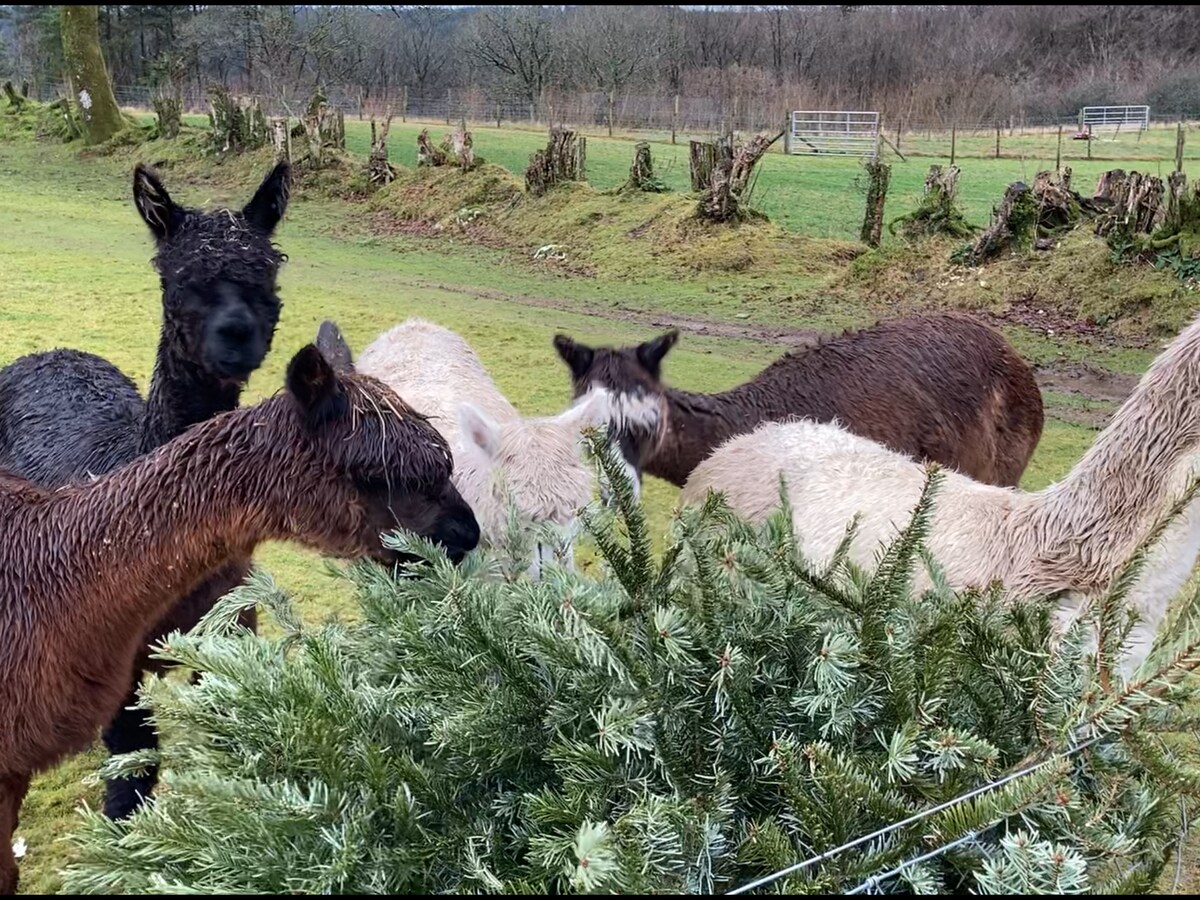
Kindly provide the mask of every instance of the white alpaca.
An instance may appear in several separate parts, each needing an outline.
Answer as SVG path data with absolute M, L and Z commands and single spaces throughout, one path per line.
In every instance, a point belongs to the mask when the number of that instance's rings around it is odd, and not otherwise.
M 997 578 L 1021 596 L 1066 592 L 1057 599 L 1056 621 L 1062 629 L 1093 595 L 1102 591 L 1200 471 L 1200 323 L 1198 319 L 1177 337 L 1156 360 L 1083 458 L 1062 481 L 1037 492 L 987 486 L 948 470 L 937 498 L 927 546 L 953 587 L 982 586 Z M 695 469 L 681 494 L 683 503 L 700 503 L 709 489 L 724 492 L 734 511 L 759 522 L 778 505 L 779 474 L 785 477 L 801 551 L 818 566 L 830 559 L 853 515 L 860 514 L 860 530 L 850 553 L 863 566 L 908 523 L 926 478 L 922 464 L 832 424 L 795 421 L 769 424 L 728 441 Z M 1189 577 L 1200 552 L 1200 499 L 1194 500 L 1158 541 L 1127 598 L 1141 616 L 1127 643 L 1129 654 L 1121 666 L 1127 675 L 1145 659 L 1170 600 Z
M 449 442 L 455 460 L 454 483 L 474 512 L 484 538 L 495 543 L 507 529 L 508 501 L 504 491 L 508 490 L 524 524 L 552 523 L 571 534 L 580 509 L 591 500 L 596 477 L 581 453 L 581 432 L 585 427 L 603 425 L 613 417 L 608 391 L 592 390 L 564 412 L 552 417 L 523 418 L 496 386 L 471 346 L 455 332 L 421 319 L 410 319 L 380 335 L 362 352 L 355 366 L 358 371 L 381 379 L 430 420 Z M 537 578 L 542 564 L 557 555 L 551 547 L 539 543 L 530 573 Z M 564 560 L 570 565 L 573 555 L 568 543 Z

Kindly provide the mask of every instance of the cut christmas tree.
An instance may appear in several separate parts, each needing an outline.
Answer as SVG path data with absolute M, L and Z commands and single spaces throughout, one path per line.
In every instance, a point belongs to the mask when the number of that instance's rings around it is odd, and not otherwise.
M 1198 774 L 1172 758 L 1160 739 L 1185 713 L 1195 691 L 1187 674 L 1200 663 L 1200 596 L 1183 596 L 1144 677 L 1104 689 L 1089 647 L 1089 621 L 1053 638 L 1048 603 L 1012 602 L 998 588 L 956 594 L 941 585 L 921 546 L 940 477 L 934 470 L 911 523 L 870 573 L 857 569 L 842 552 L 828 569 L 816 572 L 798 553 L 786 504 L 761 527 L 736 519 L 718 497 L 677 515 L 663 555 L 655 559 L 641 510 L 606 444 L 593 433 L 588 441 L 616 495 L 616 509 L 591 508 L 585 523 L 603 561 L 601 578 L 549 565 L 536 583 L 523 578 L 527 537 L 453 567 L 431 544 L 397 535 L 395 543 L 424 560 L 402 578 L 366 564 L 349 569 L 362 609 L 357 623 L 304 627 L 265 574 L 222 602 L 196 633 L 170 639 L 165 655 L 204 674 L 197 684 L 157 682 L 149 693 L 164 740 L 157 800 L 122 823 L 87 813 L 65 888 L 76 892 L 383 893 L 727 892 L 792 867 L 757 890 L 829 893 L 864 887 L 918 892 L 1116 892 L 1152 890 L 1180 835 L 1180 797 L 1200 787 Z M 1128 624 L 1119 587 L 1096 606 L 1102 648 L 1119 643 Z M 272 612 L 282 636 L 266 638 L 237 629 L 237 610 L 252 602 Z M 910 577 L 917 565 L 931 566 L 936 587 L 917 596 Z M 148 759 L 123 756 L 108 766 L 130 772 Z M 849 848 L 796 867 L 849 842 Z

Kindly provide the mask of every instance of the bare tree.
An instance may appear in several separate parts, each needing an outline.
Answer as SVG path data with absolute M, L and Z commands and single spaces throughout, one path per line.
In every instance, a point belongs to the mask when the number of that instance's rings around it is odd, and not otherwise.
M 614 6 L 583 6 L 574 11 L 571 22 L 572 59 L 579 62 L 592 83 L 611 95 L 622 91 L 632 82 L 651 70 L 656 51 L 653 24 L 645 7 Z
M 263 5 L 101 6 L 97 17 L 101 49 L 114 84 L 150 87 L 164 57 L 184 61 L 186 94 L 199 94 L 215 82 L 234 92 L 262 93 L 301 104 L 318 84 L 360 99 L 396 98 L 402 85 L 430 97 L 451 86 L 479 99 L 523 98 L 531 107 L 549 101 L 564 114 L 589 116 L 594 97 L 566 97 L 567 91 L 604 89 L 661 117 L 672 93 L 693 100 L 682 114 L 758 127 L 791 103 L 879 109 L 890 122 L 985 122 L 1023 113 L 1043 121 L 1070 116 L 1081 104 L 1139 102 L 1186 115 L 1200 114 L 1200 80 L 1193 61 L 1200 52 L 1200 32 L 1192 5 L 886 6 L 857 5 L 584 7 L 576 6 L 269 6 Z M 0 5 L 0 54 L 5 76 L 31 80 L 33 89 L 60 82 L 63 66 L 58 8 Z
M 696 10 L 688 17 L 690 42 L 692 46 L 692 60 L 695 67 L 722 69 L 734 65 L 743 66 L 754 65 L 759 61 L 760 39 L 758 20 L 761 15 L 754 7 L 715 7 L 707 6 L 702 11 Z
M 392 13 L 403 24 L 398 39 L 402 67 L 407 74 L 418 96 L 424 96 L 432 81 L 436 82 L 450 59 L 453 46 L 449 37 L 450 10 L 445 7 L 433 6 L 388 6 Z
M 469 43 L 470 53 L 478 64 L 501 74 L 530 104 L 536 104 L 555 73 L 560 59 L 558 42 L 555 37 L 553 13 L 542 7 L 479 7 L 474 16 L 475 31 Z
M 684 75 L 688 62 L 688 43 L 684 18 L 687 12 L 678 6 L 656 6 L 657 13 L 655 27 L 657 38 L 657 56 L 659 75 L 661 80 L 671 93 L 677 94 L 682 90 Z

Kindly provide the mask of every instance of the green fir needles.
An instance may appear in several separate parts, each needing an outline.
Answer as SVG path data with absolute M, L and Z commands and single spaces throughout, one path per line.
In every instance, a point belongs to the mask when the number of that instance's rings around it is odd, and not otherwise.
M 760 528 L 736 518 L 718 496 L 676 515 L 663 555 L 653 555 L 644 517 L 608 445 L 593 432 L 588 442 L 615 494 L 615 509 L 591 508 L 585 525 L 603 560 L 599 578 L 549 565 L 538 582 L 521 577 L 525 560 L 504 559 L 521 541 L 453 566 L 430 543 L 399 535 L 396 543 L 423 560 L 399 578 L 367 565 L 350 568 L 362 610 L 358 623 L 303 627 L 280 591 L 262 575 L 225 600 L 194 634 L 171 637 L 163 654 L 203 674 L 197 684 L 157 681 L 149 692 L 164 740 L 157 801 L 117 824 L 87 812 L 65 884 L 69 891 L 150 893 L 727 892 L 884 828 L 883 834 L 795 870 L 758 891 L 845 892 L 876 876 L 883 891 L 1062 892 L 1152 890 L 1180 834 L 1180 797 L 1200 789 L 1200 776 L 1163 741 L 1192 703 L 1190 672 L 1200 661 L 1199 595 L 1180 598 L 1173 639 L 1164 641 L 1136 683 L 1102 686 L 1086 626 L 1052 641 L 1048 604 L 1010 601 L 996 586 L 958 594 L 942 586 L 922 546 L 941 475 L 934 468 L 909 526 L 868 573 L 841 554 L 826 571 L 815 571 L 798 553 L 787 503 Z M 1121 582 L 1099 607 L 1101 661 L 1106 664 L 1123 628 Z M 269 640 L 237 628 L 236 609 L 256 601 L 271 611 L 283 635 Z M 910 576 L 918 565 L 931 565 L 935 588 L 916 596 Z M 116 758 L 113 768 L 145 766 L 146 758 Z

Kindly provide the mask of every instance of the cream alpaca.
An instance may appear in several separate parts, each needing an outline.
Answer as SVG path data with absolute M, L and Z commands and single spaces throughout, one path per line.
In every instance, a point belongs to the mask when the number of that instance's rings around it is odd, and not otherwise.
M 407 401 L 427 416 L 451 446 L 455 462 L 453 481 L 475 513 L 485 539 L 496 541 L 507 527 L 507 489 L 523 521 L 530 524 L 552 523 L 572 533 L 580 509 L 592 499 L 596 478 L 581 452 L 580 433 L 585 427 L 603 425 L 614 416 L 608 391 L 594 390 L 558 416 L 523 418 L 496 386 L 471 346 L 458 334 L 422 319 L 410 319 L 379 336 L 361 353 L 355 368 L 403 391 Z M 531 572 L 536 578 L 542 563 L 556 554 L 550 547 L 539 543 Z M 571 547 L 566 546 L 566 562 L 571 562 Z
M 983 585 L 996 578 L 1021 595 L 1064 593 L 1055 614 L 1061 628 L 1091 597 L 1104 590 L 1153 527 L 1183 493 L 1200 467 L 1200 324 L 1198 319 L 1177 337 L 1158 358 L 1083 458 L 1062 481 L 1037 492 L 987 486 L 948 470 L 935 507 L 928 547 L 954 587 Z M 778 474 L 784 475 L 802 551 L 818 565 L 829 560 L 852 516 L 860 514 L 860 529 L 851 554 L 859 564 L 871 563 L 881 543 L 890 541 L 910 518 L 926 478 L 923 465 L 831 424 L 796 421 L 770 424 L 727 442 L 694 470 L 682 493 L 683 503 L 698 503 L 709 489 L 724 491 L 732 507 L 744 516 L 760 520 L 778 504 Z M 1128 597 L 1141 618 L 1131 634 L 1123 667 L 1127 674 L 1146 658 L 1169 602 L 1191 573 L 1200 552 L 1200 501 L 1195 499 L 1159 540 Z

